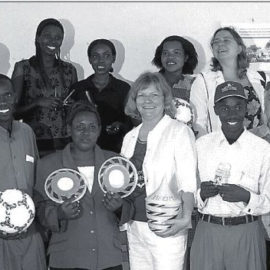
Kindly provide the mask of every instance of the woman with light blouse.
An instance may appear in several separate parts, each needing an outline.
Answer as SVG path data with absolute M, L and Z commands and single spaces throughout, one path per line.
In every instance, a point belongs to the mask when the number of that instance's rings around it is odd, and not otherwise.
M 184 260 L 187 242 L 187 230 L 190 226 L 192 209 L 194 204 L 194 193 L 196 189 L 196 156 L 193 133 L 188 126 L 174 119 L 175 111 L 172 101 L 172 96 L 170 88 L 161 74 L 148 72 L 141 75 L 132 86 L 125 112 L 132 117 L 141 118 L 142 123 L 127 134 L 124 139 L 121 154 L 133 162 L 138 172 L 139 180 L 135 191 L 126 199 L 122 200 L 118 194 L 107 194 L 104 202 L 108 209 L 122 211 L 120 224 L 127 223 L 127 231 L 130 250 L 130 266 L 132 270 L 146 269 L 151 270 L 176 270 L 183 269 Z M 172 226 L 164 232 L 154 232 L 148 227 L 146 213 L 145 198 L 157 190 L 164 179 L 169 186 L 176 192 L 183 202 L 183 217 L 178 214 L 177 218 L 166 222 Z

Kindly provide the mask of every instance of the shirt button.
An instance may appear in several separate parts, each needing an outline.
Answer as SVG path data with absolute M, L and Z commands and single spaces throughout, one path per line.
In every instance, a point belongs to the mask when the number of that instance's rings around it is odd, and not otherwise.
M 95 252 L 97 250 L 94 248 L 93 247 L 92 252 Z
M 90 232 L 91 234 L 95 234 L 93 233 L 96 231 L 92 230 Z
M 90 211 L 90 215 L 93 215 L 93 211 Z

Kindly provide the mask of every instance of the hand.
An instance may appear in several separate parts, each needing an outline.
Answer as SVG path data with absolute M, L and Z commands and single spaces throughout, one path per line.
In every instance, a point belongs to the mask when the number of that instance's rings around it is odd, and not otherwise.
M 219 189 L 219 193 L 222 198 L 224 201 L 233 202 L 243 202 L 248 203 L 250 198 L 250 192 L 243 188 L 237 185 L 233 184 L 223 184 Z
M 118 193 L 108 192 L 104 195 L 104 199 L 103 201 L 104 205 L 108 210 L 112 211 L 116 211 L 118 209 L 122 207 L 123 203 L 123 201 L 121 197 Z
M 72 202 L 74 199 L 74 197 L 71 197 L 71 198 L 65 201 L 60 205 L 59 204 L 58 211 L 58 216 L 60 220 L 65 219 L 75 219 L 79 217 L 80 215 L 80 205 L 79 201 L 73 202 Z
M 107 133 L 110 135 L 114 135 L 118 134 L 121 130 L 122 126 L 122 123 L 118 121 L 114 122 L 112 124 L 107 126 L 106 129 Z
M 61 104 L 61 100 L 59 98 L 53 97 L 41 97 L 36 100 L 36 102 L 37 106 L 41 107 L 52 108 L 56 108 Z
M 203 201 L 204 201 L 208 198 L 215 196 L 219 193 L 219 186 L 215 185 L 212 181 L 201 182 L 201 188 L 200 195 Z
M 177 217 L 176 219 L 170 220 L 167 221 L 162 224 L 171 225 L 170 229 L 169 227 L 165 232 L 155 232 L 158 236 L 166 238 L 165 237 L 175 236 L 173 235 L 175 235 L 181 231 L 186 231 L 191 223 L 191 219 L 187 217 Z

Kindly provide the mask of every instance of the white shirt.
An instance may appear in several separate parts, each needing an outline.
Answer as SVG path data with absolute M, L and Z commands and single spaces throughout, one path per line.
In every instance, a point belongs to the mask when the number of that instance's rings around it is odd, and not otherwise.
M 78 167 L 79 172 L 83 175 L 85 176 L 85 180 L 87 181 L 86 184 L 90 193 L 91 193 L 94 179 L 94 166 L 80 166 L 82 167 Z
M 166 179 L 172 190 L 196 193 L 196 176 L 197 158 L 195 146 L 195 139 L 193 133 L 189 127 L 184 124 L 165 115 L 148 135 L 146 154 L 143 163 L 143 169 L 146 191 L 147 196 L 156 191 L 161 184 L 162 180 Z M 133 155 L 141 126 L 142 124 L 126 134 L 122 145 L 121 154 L 127 158 L 130 159 Z
M 214 111 L 214 97 L 217 86 L 225 81 L 222 71 L 213 72 L 215 71 L 208 71 L 203 73 L 205 81 L 201 75 L 198 75 L 191 86 L 190 101 L 191 104 L 194 109 L 195 117 L 195 121 L 193 124 L 194 130 L 199 132 L 198 137 L 204 135 L 213 131 L 214 132 L 220 129 L 221 125 L 219 118 Z M 264 89 L 261 83 L 263 79 L 259 73 L 255 71 L 248 69 L 247 72 L 247 76 L 249 81 L 253 87 L 259 99 L 260 103 L 262 107 L 262 111 L 264 112 Z M 210 130 L 210 123 L 211 121 L 212 130 Z M 208 90 L 208 96 L 206 95 Z M 206 80 L 207 88 L 205 82 Z
M 218 216 L 229 217 L 240 216 L 248 214 L 255 215 L 261 215 L 270 211 L 270 146 L 267 142 L 255 135 L 245 130 L 241 135 L 236 142 L 231 145 L 228 143 L 222 131 L 214 132 L 201 137 L 197 140 L 198 162 L 199 174 L 201 182 L 214 180 L 217 168 L 220 163 L 227 163 L 231 164 L 230 175 L 228 179 L 228 183 L 238 185 L 250 191 L 250 199 L 248 204 L 241 202 L 232 203 L 224 201 L 219 194 L 213 197 L 207 199 L 203 202 L 200 196 L 200 189 L 198 190 L 197 195 L 198 208 L 201 213 Z

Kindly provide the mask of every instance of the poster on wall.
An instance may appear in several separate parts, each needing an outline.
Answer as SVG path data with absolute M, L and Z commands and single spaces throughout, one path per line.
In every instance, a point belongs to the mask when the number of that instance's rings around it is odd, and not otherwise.
M 234 24 L 227 23 L 223 23 L 222 26 L 230 26 L 234 28 L 238 32 L 242 38 L 247 48 L 247 52 L 248 58 L 250 62 L 251 67 L 257 70 L 262 70 L 270 74 L 270 24 L 242 23 L 232 23 Z

